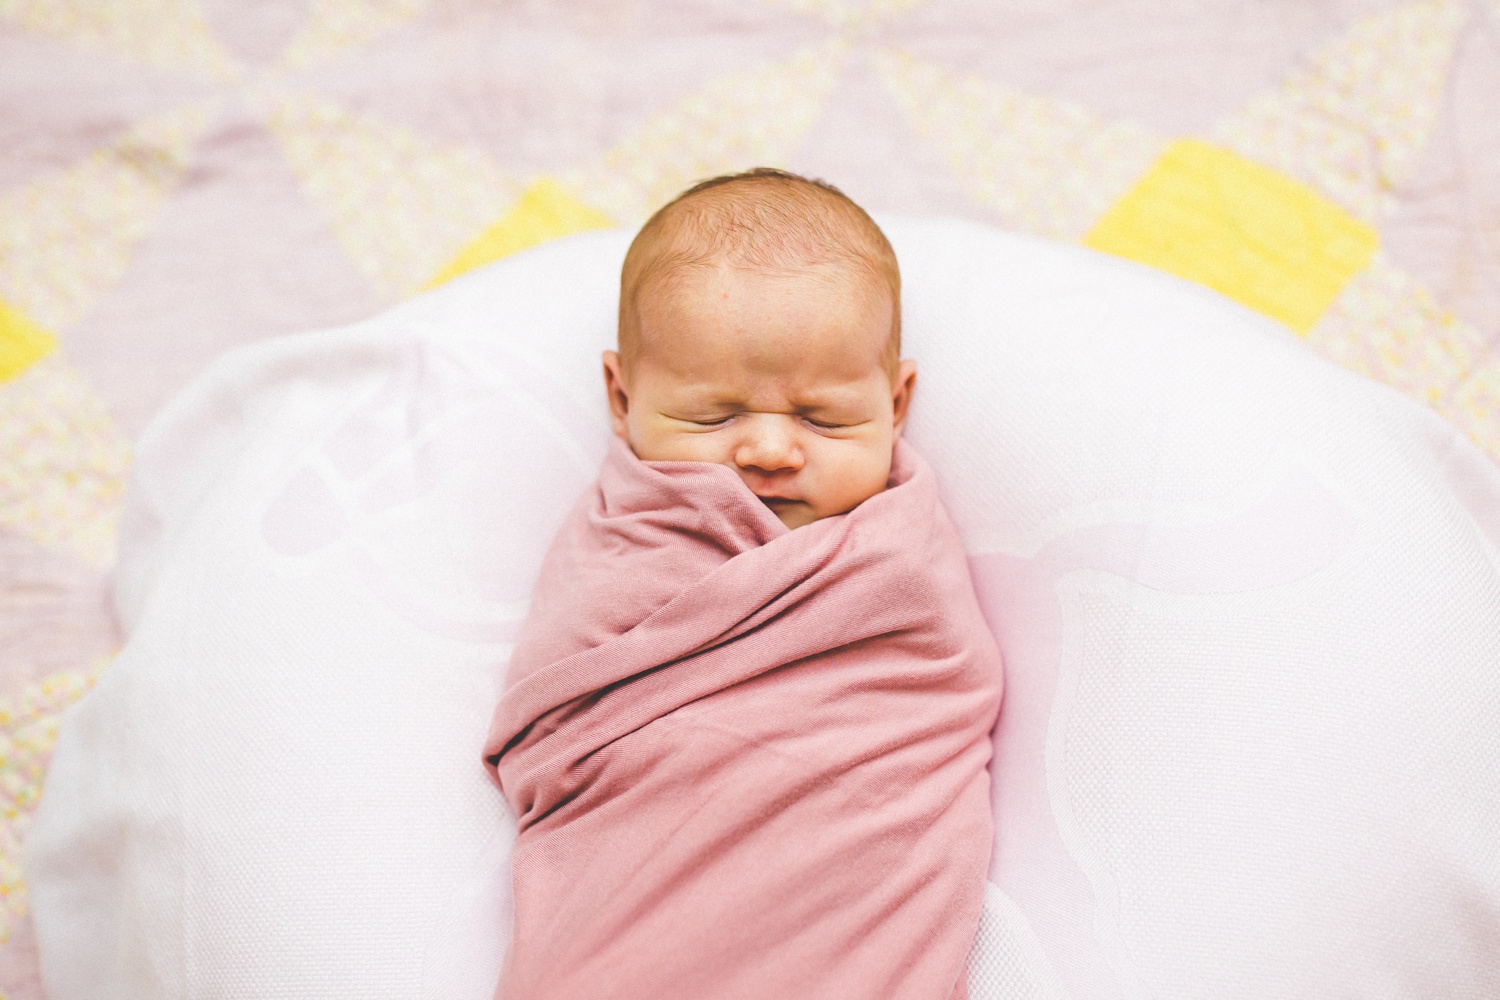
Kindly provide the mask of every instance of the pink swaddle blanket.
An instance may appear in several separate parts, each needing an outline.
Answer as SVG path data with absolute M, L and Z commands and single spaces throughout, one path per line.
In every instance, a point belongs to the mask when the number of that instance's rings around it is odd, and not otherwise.
M 889 488 L 849 512 L 790 531 L 725 466 L 684 462 L 641 462 L 617 439 L 594 488 L 573 511 L 548 554 L 485 752 L 520 822 L 513 857 L 514 937 L 497 995 L 504 1000 L 747 998 L 942 1000 L 966 996 L 965 961 L 980 914 L 992 829 L 987 766 L 1001 689 L 1001 659 L 973 596 L 964 551 L 936 493 L 933 473 L 908 446 L 898 444 Z

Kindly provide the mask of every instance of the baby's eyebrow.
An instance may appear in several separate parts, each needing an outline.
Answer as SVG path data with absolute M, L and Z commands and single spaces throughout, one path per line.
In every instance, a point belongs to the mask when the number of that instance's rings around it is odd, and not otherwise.
M 800 416 L 825 415 L 853 415 L 864 410 L 857 398 L 851 397 L 846 399 L 804 399 L 792 401 L 785 411 Z M 740 396 L 703 396 L 683 400 L 683 409 L 703 413 L 748 409 L 752 409 L 750 401 Z
M 863 413 L 867 396 L 859 388 L 831 385 L 818 387 L 788 398 L 788 411 L 804 416 L 822 412 L 849 414 Z M 701 385 L 682 388 L 678 397 L 680 407 L 701 412 L 741 409 L 750 407 L 752 394 L 726 386 Z
M 850 389 L 829 387 L 816 394 L 804 397 L 795 401 L 798 412 L 803 413 L 818 411 L 863 411 L 867 396 L 862 392 Z
M 679 398 L 682 404 L 692 409 L 722 409 L 736 407 L 743 405 L 743 399 L 733 393 L 720 390 L 704 389 L 691 389 L 683 392 Z

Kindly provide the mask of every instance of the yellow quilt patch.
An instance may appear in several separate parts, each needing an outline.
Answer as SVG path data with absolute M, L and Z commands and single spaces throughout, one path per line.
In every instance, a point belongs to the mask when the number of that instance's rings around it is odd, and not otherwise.
M 510 211 L 487 229 L 429 281 L 426 290 L 438 286 L 465 272 L 549 240 L 593 229 L 605 228 L 615 225 L 612 219 L 580 201 L 553 180 L 544 177 L 529 187 Z
M 1133 189 L 1106 213 L 1084 240 L 1089 247 L 1144 263 L 1213 289 L 1282 322 L 1301 334 L 1310 329 L 1354 275 L 1366 267 L 1378 243 L 1377 232 L 1304 184 L 1223 148 L 1194 139 L 1174 142 Z
M 22 313 L 0 300 L 0 382 L 14 378 L 33 364 L 50 354 L 57 348 L 57 340 L 53 335 L 35 324 Z

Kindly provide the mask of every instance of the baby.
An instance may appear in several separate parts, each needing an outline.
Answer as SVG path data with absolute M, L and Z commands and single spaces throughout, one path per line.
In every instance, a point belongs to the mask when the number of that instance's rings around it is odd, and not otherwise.
M 622 270 L 618 350 L 604 353 L 606 391 L 616 437 L 595 488 L 580 501 L 549 550 L 484 753 L 519 820 L 512 860 L 514 932 L 497 995 L 502 1000 L 943 1000 L 966 997 L 965 961 L 979 917 L 992 833 L 987 766 L 1001 687 L 999 652 L 978 611 L 959 538 L 939 502 L 931 470 L 899 439 L 915 385 L 915 364 L 900 360 L 900 280 L 894 253 L 875 222 L 833 187 L 779 171 L 761 170 L 702 182 L 657 212 L 635 239 Z
M 856 205 L 830 186 L 765 169 L 699 183 L 658 212 L 640 231 L 625 260 L 621 284 L 618 349 L 604 354 L 604 374 L 614 430 L 642 460 L 701 461 L 729 466 L 789 529 L 847 511 L 885 488 L 916 377 L 915 362 L 900 359 L 900 281 L 895 254 L 878 226 Z

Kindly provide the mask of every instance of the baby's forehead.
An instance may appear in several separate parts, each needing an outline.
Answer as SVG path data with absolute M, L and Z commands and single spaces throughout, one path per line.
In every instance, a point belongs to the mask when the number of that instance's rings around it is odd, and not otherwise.
M 773 371 L 802 385 L 810 380 L 855 381 L 866 378 L 872 366 L 882 367 L 889 362 L 892 306 L 887 292 L 878 282 L 847 273 L 809 274 L 806 270 L 792 274 L 722 266 L 714 268 L 682 268 L 679 280 L 662 280 L 643 292 L 632 355 L 667 370 L 702 376 L 704 372 Z

